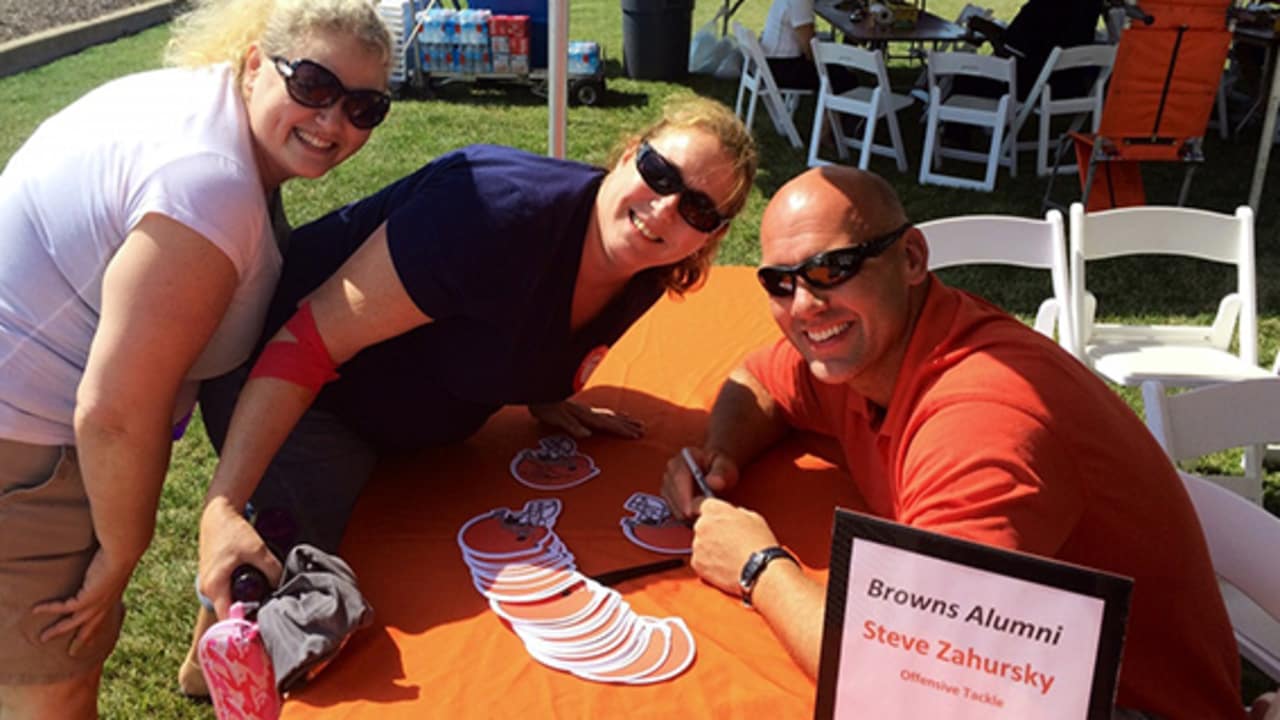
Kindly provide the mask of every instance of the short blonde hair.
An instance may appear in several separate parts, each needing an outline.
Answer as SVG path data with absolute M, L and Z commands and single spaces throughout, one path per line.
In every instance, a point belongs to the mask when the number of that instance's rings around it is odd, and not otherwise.
M 623 138 L 611 152 L 609 166 L 616 167 L 618 160 L 629 150 L 636 148 L 643 141 L 671 130 L 695 129 L 713 136 L 732 159 L 735 181 L 732 194 L 723 214 L 729 217 L 735 217 L 745 206 L 758 167 L 758 152 L 750 132 L 729 108 L 717 101 L 700 96 L 678 95 L 667 102 L 660 119 L 642 131 Z M 664 268 L 663 284 L 671 294 L 679 296 L 702 285 L 705 281 L 724 234 L 719 232 L 697 252 L 681 261 Z
M 225 62 L 235 66 L 238 78 L 243 74 L 245 58 L 251 45 L 257 43 L 265 56 L 286 54 L 299 39 L 317 32 L 328 32 L 350 36 L 380 58 L 388 76 L 391 68 L 393 41 L 370 0 L 194 0 L 192 9 L 175 20 L 171 38 L 166 48 L 165 64 L 170 66 L 195 67 Z

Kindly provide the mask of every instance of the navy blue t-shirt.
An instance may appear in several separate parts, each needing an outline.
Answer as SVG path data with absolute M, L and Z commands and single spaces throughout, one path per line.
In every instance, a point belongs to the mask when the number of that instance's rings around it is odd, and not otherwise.
M 392 263 L 411 299 L 434 322 L 365 349 L 339 368 L 340 378 L 323 388 L 316 403 L 338 414 L 353 430 L 383 449 L 405 449 L 458 441 L 474 432 L 503 405 L 557 401 L 572 395 L 574 375 L 591 349 L 613 343 L 663 292 L 657 272 L 639 273 L 597 317 L 574 333 L 569 332 L 572 295 L 592 207 L 604 173 L 600 168 L 503 147 L 478 145 L 449 153 L 365 199 L 357 201 L 293 232 L 281 280 L 269 311 L 264 342 L 294 313 L 298 301 L 329 277 L 385 220 Z

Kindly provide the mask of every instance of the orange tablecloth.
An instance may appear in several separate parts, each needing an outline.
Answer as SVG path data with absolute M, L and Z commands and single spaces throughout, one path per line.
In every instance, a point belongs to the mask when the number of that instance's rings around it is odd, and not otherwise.
M 560 497 L 564 507 L 555 528 L 586 575 L 661 559 L 627 541 L 619 529 L 623 501 L 636 490 L 658 493 L 663 466 L 681 445 L 700 443 L 708 411 L 724 378 L 747 351 L 778 336 L 751 267 L 717 267 L 707 286 L 678 303 L 665 298 L 616 344 L 579 398 L 626 412 L 647 423 L 646 437 L 635 441 L 598 437 L 579 442 L 580 450 L 594 458 L 602 473 L 583 485 L 555 493 L 538 492 L 515 482 L 507 468 L 514 454 L 550 433 L 519 408 L 505 409 L 466 443 L 382 463 L 357 507 L 342 548 L 376 613 L 375 625 L 357 634 L 324 672 L 285 703 L 284 719 L 347 718 L 636 717 L 767 718 L 812 716 L 815 686 L 792 662 L 761 617 L 732 598 L 701 582 L 688 567 L 622 583 L 617 588 L 639 614 L 683 617 L 694 635 L 698 655 L 685 674 L 652 686 L 596 684 L 536 663 L 472 585 L 456 539 L 457 530 L 471 517 L 497 507 L 520 508 L 529 498 Z M 797 437 L 752 466 L 732 500 L 766 514 L 781 538 L 818 577 L 826 574 L 833 506 L 861 506 L 846 475 L 811 453 L 820 444 Z

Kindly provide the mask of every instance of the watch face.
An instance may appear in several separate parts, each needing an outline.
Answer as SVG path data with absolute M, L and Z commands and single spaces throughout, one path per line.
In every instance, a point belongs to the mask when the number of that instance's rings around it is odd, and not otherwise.
M 739 582 L 744 589 L 748 589 L 752 587 L 765 561 L 765 555 L 763 551 L 757 551 L 751 555 L 745 564 L 742 570 Z
M 754 552 L 749 558 L 742 569 L 739 583 L 744 592 L 744 600 L 749 603 L 751 590 L 764 569 L 773 560 L 784 557 L 795 561 L 794 557 L 784 549 L 778 546 L 774 546 Z

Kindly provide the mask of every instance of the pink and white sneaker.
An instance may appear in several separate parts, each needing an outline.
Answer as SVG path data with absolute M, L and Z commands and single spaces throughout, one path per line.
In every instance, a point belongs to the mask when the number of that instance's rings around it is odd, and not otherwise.
M 240 603 L 233 603 L 229 618 L 216 623 L 204 634 L 198 645 L 198 655 L 218 720 L 277 720 L 281 709 L 281 700 L 276 690 L 273 670 L 256 622 L 245 619 L 246 607 Z

